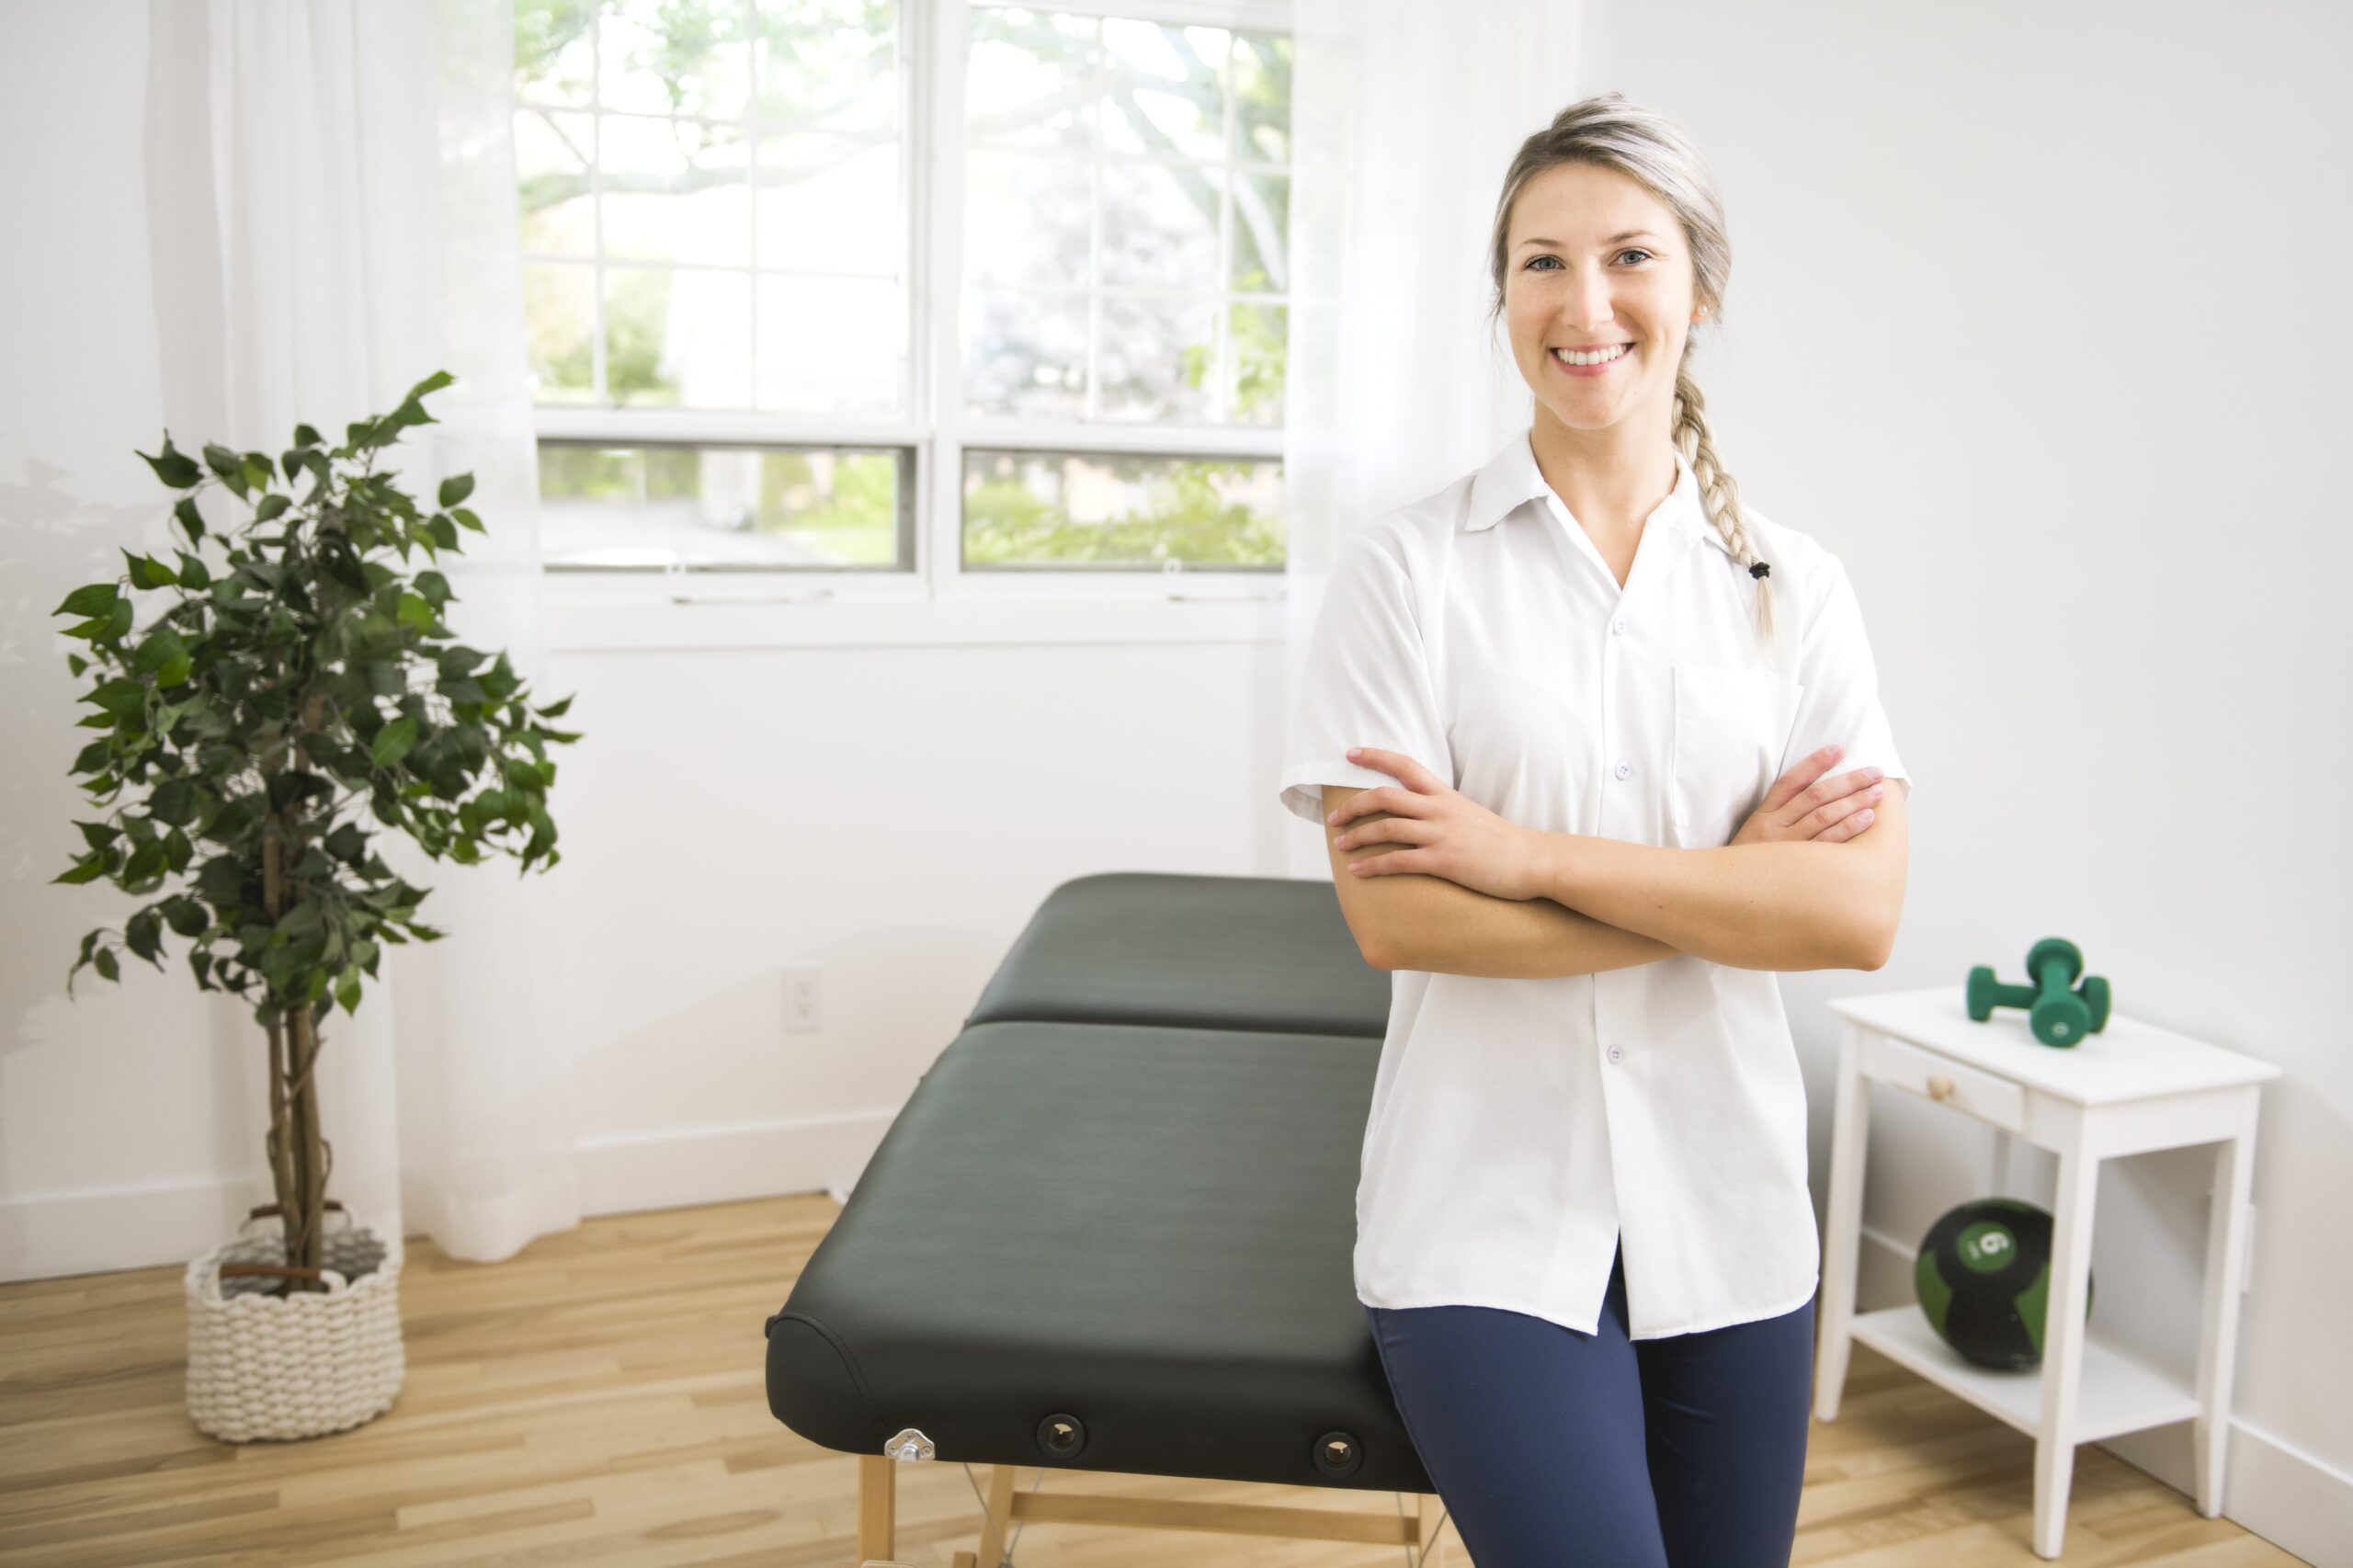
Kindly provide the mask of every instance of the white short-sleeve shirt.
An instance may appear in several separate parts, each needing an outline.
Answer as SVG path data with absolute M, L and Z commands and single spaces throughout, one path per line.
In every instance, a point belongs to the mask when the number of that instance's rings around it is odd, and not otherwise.
M 1525 430 L 1474 472 L 1352 532 L 1337 547 L 1290 719 L 1279 793 L 1289 811 L 1323 828 L 1322 786 L 1397 783 L 1345 757 L 1353 745 L 1401 751 L 1506 819 L 1534 828 L 1674 847 L 1723 846 L 1786 767 L 1828 743 L 1847 746 L 1834 773 L 1873 765 L 1911 790 L 1882 709 L 1859 605 L 1839 561 L 1807 536 L 1743 509 L 1757 556 L 1769 564 L 1779 636 L 1769 652 L 1755 639 L 1755 580 L 1724 545 L 1678 452 L 1675 490 L 1647 518 L 1624 588 L 1540 473 Z M 1353 1273 L 1361 1301 L 1392 1308 L 1459 1302 L 1508 1308 L 1595 1333 L 1615 1252 L 1622 1243 L 1631 1337 L 1655 1338 L 1771 1317 L 1800 1308 L 1815 1290 L 1820 1252 L 1807 1180 L 1806 1097 L 1776 975 L 1681 956 L 1594 974 L 1506 979 L 1398 970 L 1361 1154 Z

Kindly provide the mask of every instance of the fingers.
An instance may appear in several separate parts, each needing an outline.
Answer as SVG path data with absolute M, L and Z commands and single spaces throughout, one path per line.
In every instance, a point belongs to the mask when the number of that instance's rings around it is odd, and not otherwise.
M 1816 830 L 1810 835 L 1815 839 L 1836 842 L 1855 836 L 1867 829 L 1877 818 L 1876 804 L 1884 792 L 1884 783 L 1874 783 L 1867 787 L 1843 794 L 1819 807 L 1803 820 Z
M 1776 807 L 1786 804 L 1819 778 L 1843 754 L 1843 748 L 1835 744 L 1823 747 L 1802 759 L 1777 781 L 1768 794 L 1766 805 Z

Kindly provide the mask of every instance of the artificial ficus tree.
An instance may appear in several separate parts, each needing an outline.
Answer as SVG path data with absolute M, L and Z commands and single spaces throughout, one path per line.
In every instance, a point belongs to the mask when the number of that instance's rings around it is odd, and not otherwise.
M 412 551 L 460 553 L 460 529 L 483 530 L 466 501 L 472 474 L 444 480 L 428 513 L 374 464 L 407 426 L 435 424 L 420 400 L 454 380 L 443 370 L 416 384 L 392 413 L 350 424 L 337 448 L 302 423 L 279 458 L 204 444 L 201 465 L 164 438 L 159 455 L 138 454 L 178 497 L 171 511 L 188 544 L 173 564 L 126 551 L 123 576 L 74 589 L 58 608 L 90 653 L 67 655 L 74 676 L 95 671 L 82 726 L 101 731 L 71 764 L 104 818 L 77 823 L 88 847 L 55 882 L 109 881 L 145 903 L 120 925 L 86 933 L 66 983 L 85 965 L 118 981 L 120 948 L 162 970 L 165 930 L 186 939 L 197 985 L 244 997 L 268 1040 L 271 1118 L 266 1149 L 286 1240 L 284 1267 L 244 1267 L 285 1277 L 285 1289 L 316 1289 L 332 1149 L 322 1135 L 315 1073 L 329 1014 L 356 1009 L 385 944 L 445 936 L 415 917 L 427 892 L 406 884 L 370 848 L 378 825 L 405 832 L 428 856 L 472 865 L 491 854 L 518 855 L 520 875 L 561 861 L 545 799 L 557 772 L 546 748 L 581 737 L 549 726 L 573 699 L 535 708 L 507 660 L 458 643 L 441 618 L 454 594 L 439 571 L 407 572 Z M 197 498 L 208 486 L 226 490 L 248 509 L 231 533 L 208 528 Z M 132 596 L 161 593 L 171 601 L 142 623 Z

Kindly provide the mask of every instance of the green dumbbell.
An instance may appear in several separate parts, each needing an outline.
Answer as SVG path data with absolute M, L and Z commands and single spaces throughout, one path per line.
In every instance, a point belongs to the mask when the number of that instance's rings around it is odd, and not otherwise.
M 1974 1021 L 1986 1021 L 1997 1005 L 2029 1008 L 2031 1033 L 2048 1046 L 2073 1047 L 2085 1033 L 2101 1031 L 2109 1016 L 2109 988 L 2106 977 L 2086 976 L 2078 989 L 2068 990 L 2084 970 L 2080 950 L 2062 937 L 2047 937 L 2035 943 L 2025 960 L 2031 985 L 2007 985 L 1997 983 L 1994 970 L 1986 965 L 1972 968 L 1967 980 L 1966 995 L 1969 1015 Z

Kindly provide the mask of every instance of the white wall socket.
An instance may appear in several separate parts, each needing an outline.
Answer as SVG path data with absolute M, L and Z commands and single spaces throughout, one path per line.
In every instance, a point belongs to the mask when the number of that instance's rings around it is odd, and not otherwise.
M 789 966 L 785 971 L 785 1028 L 787 1032 L 812 1032 L 821 1028 L 820 988 L 821 969 L 815 965 Z

